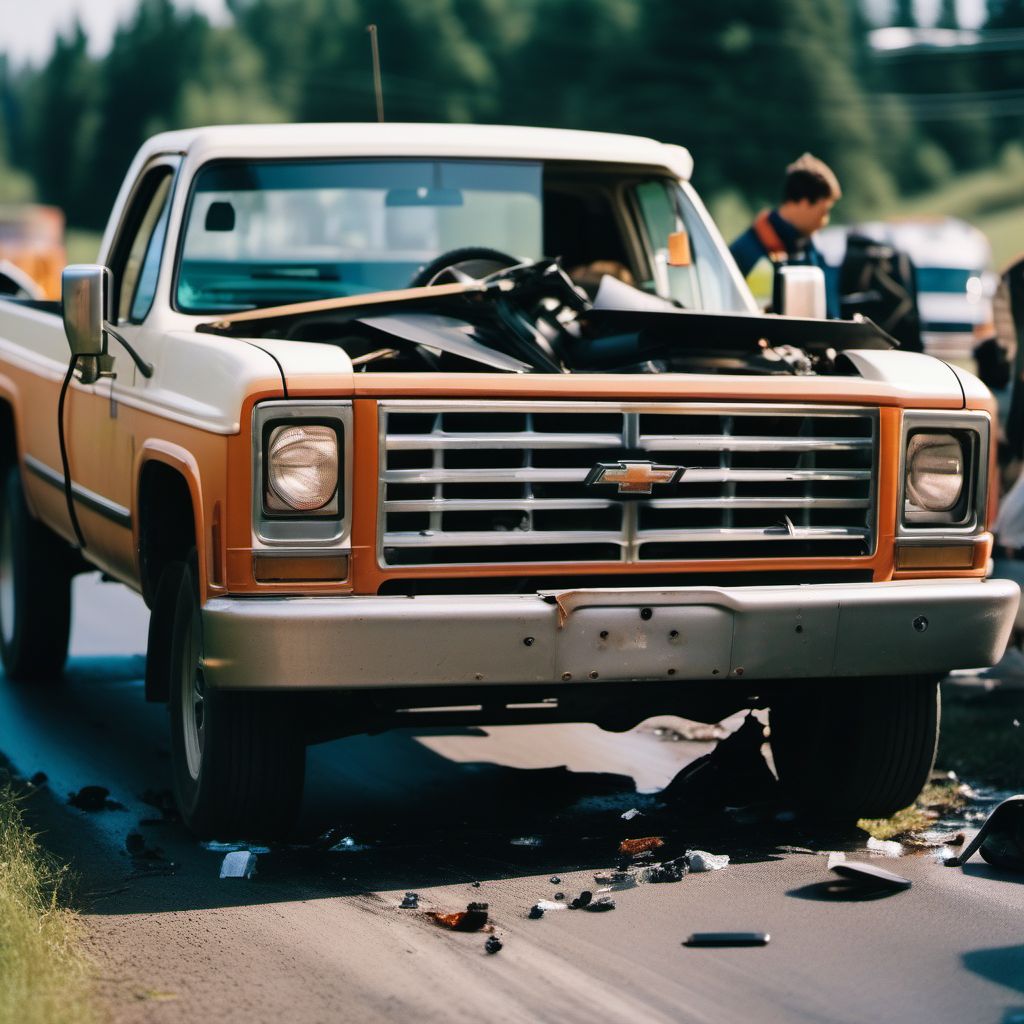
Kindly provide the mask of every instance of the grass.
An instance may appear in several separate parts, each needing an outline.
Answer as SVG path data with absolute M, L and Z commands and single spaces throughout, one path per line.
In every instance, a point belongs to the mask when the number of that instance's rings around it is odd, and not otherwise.
M 42 850 L 24 822 L 15 792 L 6 781 L 0 788 L 0 1024 L 62 1024 L 71 1020 L 79 1024 L 90 1024 L 101 1019 L 93 1003 L 90 966 L 79 946 L 81 927 L 75 914 L 60 905 L 66 885 L 66 871 Z
M 937 814 L 941 816 L 965 805 L 966 799 L 958 792 L 958 784 L 952 780 L 929 783 L 912 806 L 899 811 L 888 819 L 860 819 L 857 823 L 858 827 L 877 840 L 886 840 L 909 833 L 922 831 L 934 826 Z

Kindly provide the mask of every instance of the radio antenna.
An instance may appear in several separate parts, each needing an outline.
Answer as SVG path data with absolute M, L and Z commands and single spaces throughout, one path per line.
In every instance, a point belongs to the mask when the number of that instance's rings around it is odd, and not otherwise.
M 378 122 L 384 123 L 383 96 L 377 24 L 370 24 L 366 27 L 370 35 L 377 117 Z

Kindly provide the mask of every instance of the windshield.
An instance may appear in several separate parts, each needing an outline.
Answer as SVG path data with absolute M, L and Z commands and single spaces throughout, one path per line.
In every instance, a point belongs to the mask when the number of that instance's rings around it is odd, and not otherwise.
M 484 247 L 523 262 L 555 256 L 584 288 L 606 273 L 691 309 L 722 311 L 747 309 L 708 228 L 676 180 L 626 168 L 527 161 L 396 159 L 392 160 L 221 161 L 207 165 L 196 176 L 189 201 L 176 281 L 176 307 L 187 313 L 218 313 L 406 288 L 436 257 L 462 249 Z M 666 254 L 670 234 L 688 232 L 689 253 L 687 266 L 670 265 Z

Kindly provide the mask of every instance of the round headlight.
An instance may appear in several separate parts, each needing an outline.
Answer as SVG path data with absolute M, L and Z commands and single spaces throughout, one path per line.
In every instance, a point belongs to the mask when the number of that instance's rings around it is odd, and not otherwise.
M 933 512 L 949 511 L 956 505 L 960 498 L 964 483 L 964 458 L 962 445 L 953 435 L 942 433 L 916 433 L 911 436 L 908 446 L 906 468 L 906 495 L 909 502 L 921 509 Z
M 314 425 L 294 425 L 274 428 L 268 441 L 268 483 L 273 496 L 280 500 L 286 508 L 298 511 L 313 511 L 321 508 L 331 500 L 338 486 L 338 442 L 336 433 L 331 427 Z

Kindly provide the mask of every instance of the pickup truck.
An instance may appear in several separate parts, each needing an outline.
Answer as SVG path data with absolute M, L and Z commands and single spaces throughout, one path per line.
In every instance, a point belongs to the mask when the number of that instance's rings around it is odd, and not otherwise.
M 902 353 L 872 324 L 761 314 L 689 180 L 693 162 L 685 149 L 640 138 L 542 129 L 445 125 L 320 125 L 211 127 L 159 135 L 144 144 L 126 175 L 95 264 L 65 270 L 62 301 L 0 300 L 0 448 L 6 473 L 0 527 L 0 647 L 8 678 L 52 686 L 67 657 L 72 576 L 95 568 L 141 593 L 151 610 L 145 697 L 169 704 L 174 792 L 184 820 L 197 834 L 280 836 L 290 828 L 302 791 L 306 745 L 347 734 L 441 724 L 588 721 L 619 731 L 661 712 L 714 723 L 741 708 L 769 708 L 773 764 L 795 801 L 817 810 L 879 817 L 911 803 L 930 772 L 938 733 L 937 682 L 950 669 L 993 664 L 1005 647 L 1020 594 L 1015 584 L 986 578 L 995 505 L 993 398 L 972 374 L 922 354 Z

